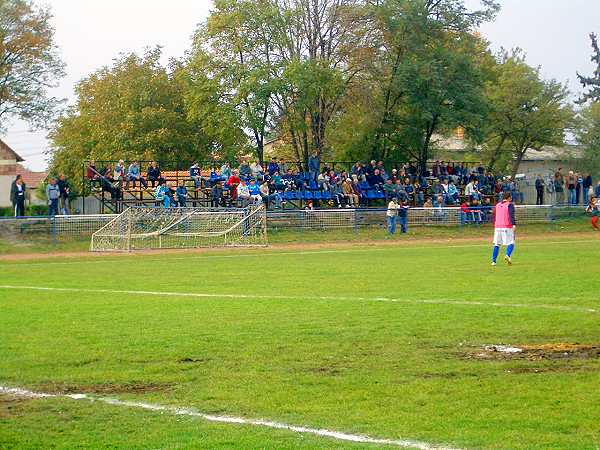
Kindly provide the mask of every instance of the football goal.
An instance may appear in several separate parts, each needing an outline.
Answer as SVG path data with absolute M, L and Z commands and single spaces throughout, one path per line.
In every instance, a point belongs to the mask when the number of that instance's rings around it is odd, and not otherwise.
M 239 246 L 267 246 L 266 210 L 263 205 L 252 208 L 167 208 L 133 207 L 126 210 L 92 235 L 91 251 L 129 251 L 151 249 L 166 249 Z

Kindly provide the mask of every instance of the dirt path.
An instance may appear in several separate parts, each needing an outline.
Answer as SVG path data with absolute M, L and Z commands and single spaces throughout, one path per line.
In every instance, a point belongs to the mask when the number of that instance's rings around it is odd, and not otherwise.
M 241 251 L 250 252 L 297 251 L 313 251 L 327 249 L 349 249 L 366 246 L 377 247 L 410 247 L 421 246 L 425 247 L 438 245 L 474 245 L 491 243 L 491 236 L 465 236 L 438 238 L 424 237 L 411 237 L 405 240 L 369 240 L 350 242 L 339 241 L 335 242 L 313 243 L 275 243 L 266 248 L 215 248 L 159 250 L 148 250 L 135 252 L 135 255 L 180 254 L 207 254 L 237 252 Z M 0 261 L 22 261 L 29 260 L 87 258 L 127 257 L 132 255 L 126 252 L 94 253 L 88 251 L 84 252 L 21 253 L 17 254 L 0 255 Z M 558 242 L 598 240 L 599 235 L 588 232 L 546 232 L 542 234 L 524 231 L 519 234 L 519 239 L 521 243 L 549 241 Z

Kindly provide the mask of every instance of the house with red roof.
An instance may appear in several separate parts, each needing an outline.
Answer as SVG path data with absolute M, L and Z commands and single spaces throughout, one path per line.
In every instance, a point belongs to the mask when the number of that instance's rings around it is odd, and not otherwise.
M 35 194 L 35 189 L 37 189 L 40 183 L 47 178 L 47 172 L 34 172 L 27 169 L 19 163 L 24 162 L 24 159 L 20 156 L 4 142 L 0 138 L 0 207 L 11 206 L 10 197 L 10 193 L 11 185 L 18 174 L 22 175 L 25 183 L 29 191 L 28 200 L 34 203 L 40 203 Z

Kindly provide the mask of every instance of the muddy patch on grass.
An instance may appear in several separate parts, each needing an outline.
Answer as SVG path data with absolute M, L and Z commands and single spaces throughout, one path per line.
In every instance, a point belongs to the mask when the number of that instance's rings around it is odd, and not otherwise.
M 209 358 L 193 358 L 187 357 L 185 358 L 179 359 L 177 362 L 181 364 L 195 364 L 206 363 L 212 360 Z
M 170 390 L 172 386 L 171 384 L 151 383 L 128 383 L 118 384 L 108 383 L 89 385 L 63 384 L 56 384 L 40 385 L 37 389 L 41 391 L 56 394 L 99 394 L 103 395 L 112 394 L 125 394 L 129 393 L 136 394 L 140 394 L 154 392 L 162 392 Z
M 485 346 L 481 349 L 469 352 L 462 355 L 464 358 L 478 360 L 531 360 L 529 361 L 551 360 L 600 359 L 600 345 L 594 345 L 570 343 L 553 343 L 549 344 L 519 345 L 491 345 Z
M 6 395 L 0 395 L 0 419 L 8 419 L 8 418 L 21 416 L 25 407 L 25 404 L 30 401 L 30 399 L 15 397 Z

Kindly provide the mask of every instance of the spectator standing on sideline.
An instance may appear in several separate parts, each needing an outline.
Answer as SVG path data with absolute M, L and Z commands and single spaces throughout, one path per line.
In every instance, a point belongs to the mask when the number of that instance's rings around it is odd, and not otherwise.
M 61 174 L 57 182 L 57 185 L 59 189 L 60 197 L 59 195 L 60 205 L 60 213 L 63 215 L 69 215 L 69 204 L 70 186 L 64 174 Z
M 185 208 L 188 196 L 188 192 L 184 180 L 180 180 L 178 186 L 176 190 L 177 202 L 179 207 Z
M 46 194 L 48 202 L 49 207 L 48 216 L 54 216 L 58 214 L 58 207 L 60 194 L 60 190 L 57 185 L 57 181 L 55 178 L 51 178 L 46 188 Z
M 535 182 L 536 194 L 536 205 L 543 205 L 544 203 L 544 197 L 545 183 L 541 175 L 542 174 L 538 174 Z
M 567 177 L 566 178 L 566 184 L 568 192 L 568 202 L 569 206 L 574 206 L 576 201 L 576 179 L 575 175 L 573 171 L 569 171 L 569 173 Z
M 398 214 L 399 206 L 397 197 L 393 197 L 390 201 L 388 205 L 386 216 L 387 216 L 387 225 L 389 235 L 394 235 L 396 231 L 396 226 Z
M 408 214 L 409 206 L 406 200 L 402 200 L 402 201 L 398 210 L 399 221 L 401 229 L 401 233 L 405 234 L 408 230 Z
M 593 187 L 593 182 L 592 177 L 589 173 L 585 173 L 583 177 L 583 181 L 582 185 L 583 189 L 583 203 L 587 205 L 589 202 L 591 196 L 590 195 L 590 190 L 593 190 L 592 185 Z M 593 192 L 592 195 L 593 197 Z
M 562 174 L 561 175 L 560 171 L 555 173 L 554 182 L 554 191 L 556 195 L 556 204 L 561 205 L 565 204 L 564 189 L 564 182 Z
M 584 180 L 583 176 L 579 173 L 575 173 L 576 181 L 576 200 L 574 204 L 579 205 L 582 198 L 583 180 Z
M 21 217 L 25 216 L 25 209 L 26 187 L 21 175 L 17 175 L 16 178 L 11 185 L 10 197 L 15 217 Z

